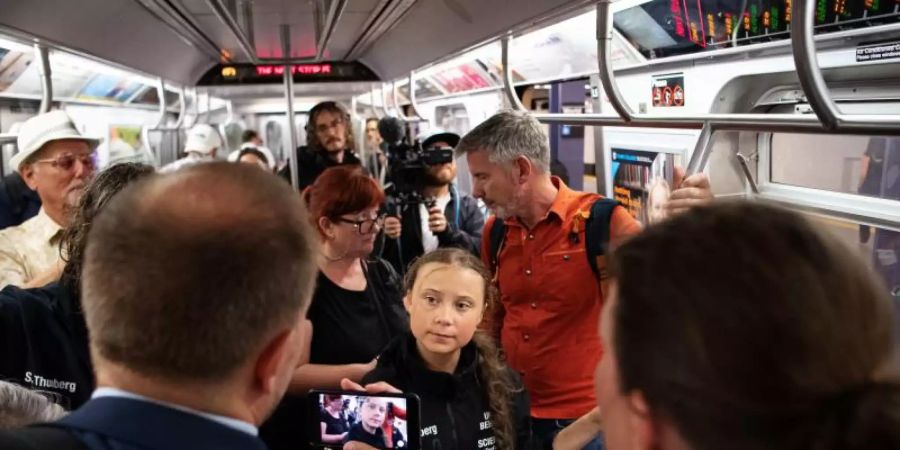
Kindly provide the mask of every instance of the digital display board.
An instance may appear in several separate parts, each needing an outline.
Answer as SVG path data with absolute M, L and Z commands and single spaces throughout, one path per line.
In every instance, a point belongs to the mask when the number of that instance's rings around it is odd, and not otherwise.
M 618 12 L 614 16 L 614 25 L 647 59 L 652 59 L 697 52 L 785 39 L 789 39 L 792 19 L 791 8 L 794 0 L 653 0 Z M 815 33 L 858 28 L 900 21 L 900 0 L 809 0 L 816 2 L 815 15 Z
M 197 83 L 198 86 L 267 84 L 282 83 L 284 74 L 285 65 L 275 64 L 265 64 L 257 65 L 240 63 L 242 64 L 220 64 L 213 67 L 206 72 Z M 296 83 L 322 82 L 365 81 L 377 81 L 378 77 L 366 66 L 355 62 L 325 62 L 310 64 L 294 64 L 289 67 Z

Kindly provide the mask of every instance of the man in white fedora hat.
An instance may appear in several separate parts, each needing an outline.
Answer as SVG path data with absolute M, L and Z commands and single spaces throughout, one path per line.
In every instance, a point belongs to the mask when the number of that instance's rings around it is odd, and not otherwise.
M 187 134 L 186 144 L 184 149 L 186 156 L 167 165 L 159 171 L 165 173 L 171 172 L 196 164 L 215 161 L 216 154 L 218 150 L 222 145 L 222 140 L 218 132 L 212 126 L 205 124 L 197 124 L 190 129 Z
M 59 247 L 62 228 L 68 225 L 71 212 L 77 204 L 87 183 L 95 172 L 95 149 L 100 140 L 81 135 L 67 114 L 62 111 L 51 111 L 31 118 L 24 122 L 19 130 L 17 140 L 18 151 L 10 160 L 11 166 L 16 168 L 29 188 L 37 192 L 43 205 L 37 215 L 17 226 L 0 231 L 0 287 L 11 285 L 23 287 L 39 287 L 57 279 L 62 266 Z

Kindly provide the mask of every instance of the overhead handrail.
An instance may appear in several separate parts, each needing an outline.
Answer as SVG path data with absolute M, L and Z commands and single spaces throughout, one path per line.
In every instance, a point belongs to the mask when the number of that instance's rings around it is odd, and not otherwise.
M 416 100 L 415 85 L 415 71 L 410 71 L 409 76 L 409 95 L 410 105 L 417 119 L 422 122 L 428 122 L 419 112 L 418 105 Z
M 385 86 L 385 83 L 381 83 L 380 91 L 381 95 L 382 104 L 385 111 L 389 116 L 399 117 L 400 115 L 397 110 L 390 106 L 388 100 L 388 91 Z
M 235 38 L 242 50 L 250 61 L 255 64 L 260 64 L 260 60 L 257 56 L 255 50 L 248 37 L 241 28 L 237 20 L 233 17 L 224 4 L 223 0 L 206 0 L 207 5 L 210 7 L 216 16 L 229 30 Z M 287 58 L 287 53 L 284 58 Z
M 900 127 L 900 119 L 895 115 L 882 115 L 842 114 L 830 94 L 818 63 L 814 35 L 814 26 L 816 2 L 810 1 L 795 1 L 792 7 L 792 14 L 794 18 L 791 40 L 794 60 L 799 79 L 810 106 L 825 128 L 829 130 L 844 130 L 853 125 L 868 123 L 874 123 L 885 129 Z
M 347 0 L 332 0 L 330 3 L 321 36 L 321 40 L 317 42 L 316 62 L 323 60 L 322 59 L 325 51 L 338 22 L 342 15 L 347 4 Z M 284 54 L 285 58 L 289 58 L 289 54 Z
M 39 42 L 34 42 L 34 50 L 39 63 L 38 65 L 39 75 L 41 79 L 42 95 L 38 113 L 42 114 L 50 111 L 52 105 L 53 95 L 51 72 L 51 68 L 49 60 L 49 51 L 47 46 Z
M 390 115 L 385 103 L 384 102 L 383 95 L 380 94 L 381 98 L 381 104 L 376 106 L 376 101 L 375 92 L 376 88 L 374 86 L 377 84 L 373 84 L 373 87 L 371 92 L 372 98 L 372 106 L 379 118 L 385 117 Z M 379 88 L 379 94 L 381 91 Z
M 398 116 L 403 122 L 408 123 L 417 123 L 425 121 L 425 120 L 419 117 L 412 117 L 408 116 L 403 112 L 398 100 L 398 91 L 396 83 L 396 80 L 391 81 L 391 90 L 394 106 Z
M 631 114 L 631 120 L 626 120 L 622 115 L 594 114 L 532 114 L 543 123 L 589 126 L 613 126 L 659 128 L 701 129 L 709 123 L 715 131 L 744 131 L 810 133 L 835 133 L 869 135 L 873 134 L 900 135 L 900 126 L 884 116 L 859 115 L 853 117 L 857 120 L 840 120 L 838 128 L 829 128 L 823 127 L 817 116 L 788 114 L 759 114 L 747 113 L 731 114 L 714 113 L 710 114 L 669 116 L 642 114 Z M 602 1 L 597 4 L 598 26 L 598 47 L 599 68 L 611 67 L 609 46 L 611 42 L 605 38 L 612 32 L 612 20 L 609 1 Z M 599 74 L 600 81 L 605 88 L 611 103 L 615 104 L 615 84 L 613 71 L 602 69 Z M 505 91 L 509 97 L 511 88 L 510 76 L 504 76 Z M 624 108 L 624 103 L 619 105 Z
M 501 42 L 501 62 L 503 69 L 504 92 L 512 108 L 521 111 L 527 111 L 527 110 L 515 92 L 512 76 L 512 70 L 509 61 L 509 48 L 511 37 L 506 35 Z
M 598 66 L 600 74 L 600 82 L 613 108 L 626 122 L 632 120 L 632 112 L 622 96 L 622 95 L 614 81 L 613 67 L 611 63 L 611 51 L 613 35 L 613 16 L 609 11 L 612 1 L 610 0 L 601 0 L 597 6 L 597 19 L 596 34 L 598 49 Z

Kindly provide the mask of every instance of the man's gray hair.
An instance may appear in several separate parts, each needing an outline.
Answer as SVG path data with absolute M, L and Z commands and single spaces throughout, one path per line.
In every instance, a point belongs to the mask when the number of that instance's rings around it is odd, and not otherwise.
M 475 151 L 488 151 L 489 160 L 496 163 L 503 163 L 512 161 L 519 156 L 523 156 L 527 158 L 542 171 L 549 173 L 550 167 L 550 152 L 548 138 L 539 122 L 526 112 L 508 110 L 499 112 L 480 124 L 464 136 L 460 141 L 456 149 L 457 157 Z
M 63 408 L 40 393 L 32 391 L 22 386 L 4 381 L 0 381 L 0 429 L 6 429 L 22 427 L 34 423 L 53 422 L 67 414 Z

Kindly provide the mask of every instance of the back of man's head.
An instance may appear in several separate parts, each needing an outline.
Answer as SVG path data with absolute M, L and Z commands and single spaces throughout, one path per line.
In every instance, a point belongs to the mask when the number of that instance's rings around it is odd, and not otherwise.
M 316 269 L 314 261 L 315 236 L 309 228 L 306 210 L 299 196 L 275 176 L 245 165 L 211 162 L 136 183 L 112 200 L 90 231 L 83 272 L 83 304 L 91 338 L 92 354 L 103 362 L 118 366 L 143 378 L 180 383 L 213 383 L 224 380 L 258 357 L 279 334 L 295 327 L 311 297 Z

